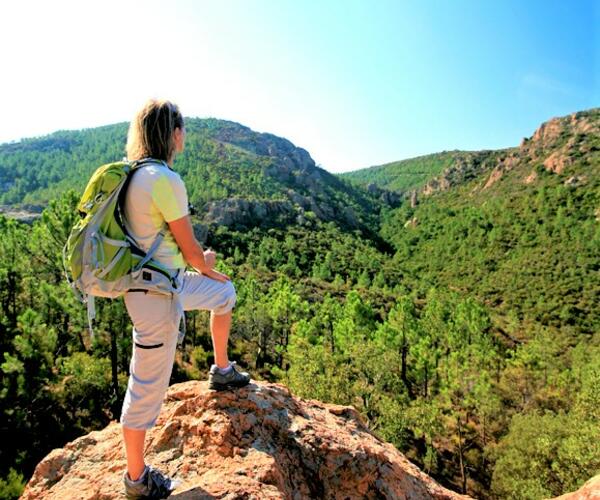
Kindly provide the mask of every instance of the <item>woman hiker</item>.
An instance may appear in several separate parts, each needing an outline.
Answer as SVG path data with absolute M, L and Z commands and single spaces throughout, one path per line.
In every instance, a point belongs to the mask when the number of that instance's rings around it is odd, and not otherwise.
M 247 385 L 250 381 L 249 373 L 236 371 L 235 364 L 228 361 L 227 345 L 236 293 L 230 278 L 214 269 L 216 254 L 210 250 L 204 251 L 195 238 L 190 218 L 186 188 L 180 176 L 172 168 L 175 156 L 183 151 L 186 134 L 183 118 L 177 106 L 167 101 L 149 100 L 136 115 L 129 128 L 127 144 L 128 161 L 147 160 L 142 167 L 135 170 L 124 198 L 124 213 L 128 230 L 141 249 L 147 251 L 159 232 L 168 228 L 153 258 L 171 271 L 181 283 L 179 294 L 164 294 L 141 290 L 132 290 L 125 294 L 125 304 L 133 324 L 133 352 L 130 367 L 130 376 L 121 414 L 121 421 L 127 460 L 127 470 L 124 475 L 125 492 L 128 498 L 167 498 L 176 485 L 174 481 L 159 471 L 145 464 L 143 452 L 146 431 L 155 424 L 170 379 L 178 337 L 179 324 L 184 310 L 211 310 L 210 323 L 215 360 L 209 372 L 209 388 L 218 390 Z M 198 272 L 185 272 L 186 264 Z

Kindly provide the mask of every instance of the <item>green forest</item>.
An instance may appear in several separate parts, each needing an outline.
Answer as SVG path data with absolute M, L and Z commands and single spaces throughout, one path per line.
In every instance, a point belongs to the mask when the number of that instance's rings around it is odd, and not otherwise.
M 419 188 L 457 163 L 456 153 L 435 155 L 437 164 L 419 159 L 410 173 L 427 174 L 402 187 L 396 183 L 403 173 L 370 177 L 367 169 L 348 180 L 317 168 L 306 152 L 281 139 L 220 120 L 190 120 L 189 144 L 174 168 L 183 174 L 191 201 L 200 209 L 193 222 L 206 231 L 203 243 L 219 252 L 218 268 L 231 276 L 238 294 L 231 336 L 231 356 L 258 378 L 285 383 L 296 396 L 355 406 L 378 437 L 391 443 L 443 486 L 480 498 L 541 499 L 575 490 L 600 471 L 600 161 L 600 110 L 595 109 L 550 123 L 516 149 L 484 153 L 446 188 L 411 200 L 406 192 Z M 122 300 L 99 300 L 94 340 L 89 337 L 85 307 L 76 300 L 63 277 L 61 249 L 77 217 L 75 206 L 90 174 L 100 163 L 122 158 L 126 124 L 54 135 L 0 146 L 0 200 L 4 205 L 42 204 L 42 215 L 29 225 L 0 215 L 0 410 L 2 414 L 0 460 L 0 498 L 16 498 L 35 466 L 49 451 L 118 418 L 126 386 L 131 348 L 131 325 Z M 231 224 L 209 224 L 203 219 L 208 202 L 232 197 L 259 200 L 289 200 L 302 217 Z M 171 383 L 206 378 L 212 355 L 207 312 L 186 313 L 187 335 L 178 353 Z M 396 207 L 361 186 L 369 182 L 402 198 Z M 317 212 L 294 204 L 291 192 L 313 199 Z M 549 168 L 545 160 L 553 154 L 563 160 L 563 170 Z M 353 208 L 354 220 L 348 219 L 345 207 Z

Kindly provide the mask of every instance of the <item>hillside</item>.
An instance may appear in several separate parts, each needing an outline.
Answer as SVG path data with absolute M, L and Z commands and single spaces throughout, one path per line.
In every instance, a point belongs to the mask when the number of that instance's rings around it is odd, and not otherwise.
M 205 222 L 243 228 L 258 225 L 275 226 L 301 222 L 314 217 L 322 221 L 333 221 L 348 229 L 369 230 L 377 225 L 377 217 L 383 202 L 363 190 L 359 189 L 316 166 L 308 152 L 275 135 L 255 132 L 237 123 L 214 119 L 190 119 L 186 120 L 187 136 L 186 151 L 177 160 L 175 167 L 185 180 L 191 202 L 196 205 Z M 42 138 L 26 139 L 20 142 L 0 145 L 0 205 L 44 204 L 69 189 L 81 192 L 93 171 L 100 165 L 123 158 L 127 125 L 123 123 L 80 131 L 61 131 Z
M 339 177 L 365 187 L 374 186 L 392 191 L 404 193 L 420 188 L 433 178 L 437 176 L 454 164 L 467 160 L 471 157 L 482 153 L 462 151 L 449 151 L 422 156 L 375 166 L 341 174 Z
M 386 215 L 381 234 L 397 248 L 394 260 L 398 269 L 420 289 L 431 284 L 449 286 L 468 294 L 474 294 L 493 308 L 504 324 L 513 316 L 521 326 L 522 321 L 559 328 L 574 335 L 596 333 L 600 325 L 600 314 L 596 305 L 600 299 L 598 252 L 600 245 L 600 110 L 596 109 L 551 120 L 543 125 L 517 148 L 489 153 L 468 165 L 463 162 L 456 163 L 420 188 L 417 206 L 406 205 Z M 521 339 L 525 336 L 518 325 L 508 334 Z

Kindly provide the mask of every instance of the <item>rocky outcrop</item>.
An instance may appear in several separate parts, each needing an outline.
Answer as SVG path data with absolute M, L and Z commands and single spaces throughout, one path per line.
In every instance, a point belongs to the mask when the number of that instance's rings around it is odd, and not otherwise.
M 538 176 L 537 172 L 534 170 L 532 171 L 531 171 L 529 175 L 524 179 L 524 183 L 527 184 L 531 184 L 535 182 L 537 180 Z
M 496 165 L 493 169 L 483 188 L 484 190 L 490 188 L 494 184 L 507 172 L 515 168 L 519 163 L 519 157 L 517 152 L 511 151 L 508 155 L 502 156 L 497 160 Z
M 444 499 L 465 498 L 440 486 L 411 463 L 390 444 L 382 442 L 371 434 L 354 408 L 303 400 L 295 397 L 282 385 L 257 382 L 235 392 L 216 392 L 208 390 L 205 382 L 192 381 L 171 386 L 156 426 L 147 433 L 147 461 L 183 481 L 171 498 L 178 499 L 305 499 L 328 498 L 351 499 L 387 498 L 392 499 Z M 39 463 L 23 494 L 22 499 L 105 499 L 122 498 L 122 476 L 125 466 L 119 424 L 113 423 L 103 430 L 93 432 L 53 451 Z
M 374 183 L 369 183 L 366 187 L 367 191 L 372 195 L 376 196 L 384 203 L 392 207 L 396 207 L 400 204 L 403 199 L 403 193 L 396 191 L 385 189 L 380 187 Z
M 513 150 L 505 156 L 499 158 L 486 183 L 484 189 L 491 187 L 506 173 L 521 165 L 542 164 L 546 170 L 555 174 L 561 174 L 574 163 L 574 159 L 590 152 L 591 145 L 588 139 L 597 136 L 600 132 L 600 125 L 598 120 L 593 118 L 598 110 L 591 110 L 586 112 L 574 113 L 565 117 L 554 118 L 544 123 L 536 130 L 531 138 L 525 138 L 521 143 L 518 149 Z M 538 175 L 533 171 L 523 179 L 523 183 L 530 184 L 536 182 Z M 564 183 L 572 188 L 580 185 L 569 180 Z
M 566 167 L 572 163 L 571 157 L 563 150 L 559 150 L 554 152 L 544 160 L 543 164 L 546 169 L 557 174 L 562 173 Z
M 598 132 L 598 124 L 593 115 L 598 113 L 599 108 L 595 108 L 587 111 L 576 112 L 566 116 L 553 118 L 542 124 L 534 133 L 530 141 L 525 141 L 527 146 L 539 147 L 543 149 L 551 148 L 555 146 L 559 138 L 568 132 L 570 136 L 578 134 L 594 134 Z
M 333 207 L 321 201 L 320 203 L 313 195 L 304 196 L 291 189 L 288 189 L 287 194 L 290 200 L 301 209 L 302 212 L 307 211 L 312 211 L 319 219 L 328 221 L 334 219 L 337 215 L 341 218 L 341 214 L 337 214 Z
M 561 174 L 579 157 L 585 157 L 595 147 L 589 139 L 596 138 L 600 133 L 600 121 L 598 117 L 600 109 L 596 108 L 588 111 L 573 113 L 564 117 L 554 118 L 544 123 L 538 128 L 530 139 L 523 141 L 519 149 L 520 156 L 529 160 L 542 163 L 547 170 L 556 174 Z
M 275 200 L 249 200 L 241 198 L 228 198 L 223 200 L 215 201 L 207 203 L 203 220 L 204 223 L 230 226 L 241 225 L 253 226 L 258 225 L 262 221 L 272 221 L 289 218 L 295 214 L 292 204 L 286 200 L 281 201 Z
M 410 204 L 411 208 L 415 208 L 416 207 L 418 203 L 418 199 L 417 190 L 412 190 L 410 194 Z
M 6 217 L 18 220 L 18 221 L 30 224 L 36 220 L 41 217 L 43 207 L 35 205 L 21 205 L 17 207 L 14 207 L 6 205 L 0 205 L 0 213 Z
M 299 168 L 292 163 L 282 162 L 272 164 L 263 171 L 265 175 L 273 178 L 282 184 L 294 186 L 296 188 L 319 195 L 324 193 L 326 178 L 329 177 L 329 183 L 335 182 L 331 174 L 313 165 L 303 165 Z
M 546 170 L 555 174 L 562 174 L 580 158 L 587 158 L 592 162 L 593 153 L 597 154 L 598 148 L 594 141 L 600 134 L 600 109 L 597 108 L 558 118 L 554 118 L 542 124 L 531 137 L 523 139 L 519 147 L 496 151 L 466 152 L 457 153 L 453 160 L 453 164 L 442 172 L 442 174 L 432 179 L 422 188 L 421 193 L 427 196 L 440 191 L 444 191 L 490 171 L 482 185 L 483 190 L 488 189 L 498 182 L 507 172 L 523 167 L 528 167 L 528 173 L 523 174 L 522 181 L 527 184 L 532 184 L 537 180 L 538 174 L 530 170 L 531 166 L 542 165 Z M 570 182 L 566 185 L 577 187 Z
M 428 196 L 440 191 L 445 191 L 455 186 L 466 182 L 477 177 L 491 166 L 489 159 L 493 152 L 489 151 L 482 151 L 466 153 L 464 152 L 457 153 L 453 160 L 452 165 L 444 170 L 441 175 L 428 181 L 421 191 L 423 195 Z
M 574 188 L 583 186 L 587 184 L 588 180 L 586 176 L 584 175 L 576 175 L 570 177 L 564 181 L 564 185 L 568 187 Z
M 249 227 L 260 226 L 268 227 L 279 224 L 285 224 L 304 219 L 307 211 L 313 212 L 316 217 L 324 221 L 340 221 L 352 228 L 360 227 L 359 217 L 353 208 L 348 206 L 336 207 L 319 200 L 313 196 L 304 196 L 288 188 L 287 195 L 290 200 L 249 200 L 241 198 L 229 198 L 222 200 L 210 202 L 206 204 L 202 218 L 203 224 L 212 225 L 237 226 L 241 225 Z
M 577 491 L 556 497 L 554 500 L 600 500 L 600 475 L 596 476 L 587 482 Z

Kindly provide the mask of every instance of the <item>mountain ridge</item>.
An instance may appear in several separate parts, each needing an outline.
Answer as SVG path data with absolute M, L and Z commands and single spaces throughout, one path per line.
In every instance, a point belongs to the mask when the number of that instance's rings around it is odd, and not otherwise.
M 544 122 L 533 132 L 532 136 L 524 138 L 519 146 L 490 150 L 463 151 L 459 150 L 439 152 L 361 169 L 338 175 L 366 187 L 372 183 L 379 188 L 398 191 L 405 195 L 412 190 L 416 190 L 426 195 L 451 187 L 477 176 L 489 169 L 494 170 L 494 178 L 485 186 L 489 187 L 501 176 L 501 172 L 511 169 L 519 160 L 518 155 L 533 155 L 532 160 L 540 159 L 540 155 L 544 153 L 544 148 L 553 147 L 553 142 L 569 133 L 573 135 L 570 141 L 566 139 L 547 157 L 543 161 L 544 167 L 557 173 L 564 171 L 568 150 L 577 145 L 577 140 L 586 135 L 598 134 L 598 118 L 600 108 L 593 108 L 586 110 L 578 111 L 559 117 L 554 117 Z M 471 169 L 466 179 L 462 176 L 474 160 L 485 168 L 479 169 Z M 398 179 L 412 176 L 416 178 L 405 183 Z M 429 169 L 422 172 L 415 172 L 422 164 Z M 458 179 L 453 180 L 452 175 L 458 173 Z M 567 127 L 573 128 L 571 132 L 564 132 Z
M 284 225 L 304 220 L 308 211 L 324 222 L 333 221 L 350 230 L 357 229 L 370 231 L 383 204 L 376 197 L 345 182 L 318 166 L 305 149 L 297 147 L 288 140 L 269 133 L 258 133 L 238 123 L 224 120 L 187 118 L 186 125 L 188 132 L 185 152 L 176 160 L 174 167 L 186 181 L 189 197 L 209 223 L 233 225 L 242 228 L 256 225 L 256 214 L 273 215 L 266 223 Z M 81 192 L 91 174 L 100 165 L 123 157 L 127 123 L 121 123 L 80 131 L 60 131 L 43 137 L 0 145 L 0 204 L 10 205 L 27 204 L 42 204 L 71 188 Z M 245 212 L 235 200 L 245 199 L 257 209 Z M 269 207 L 276 201 L 279 209 L 269 213 Z

